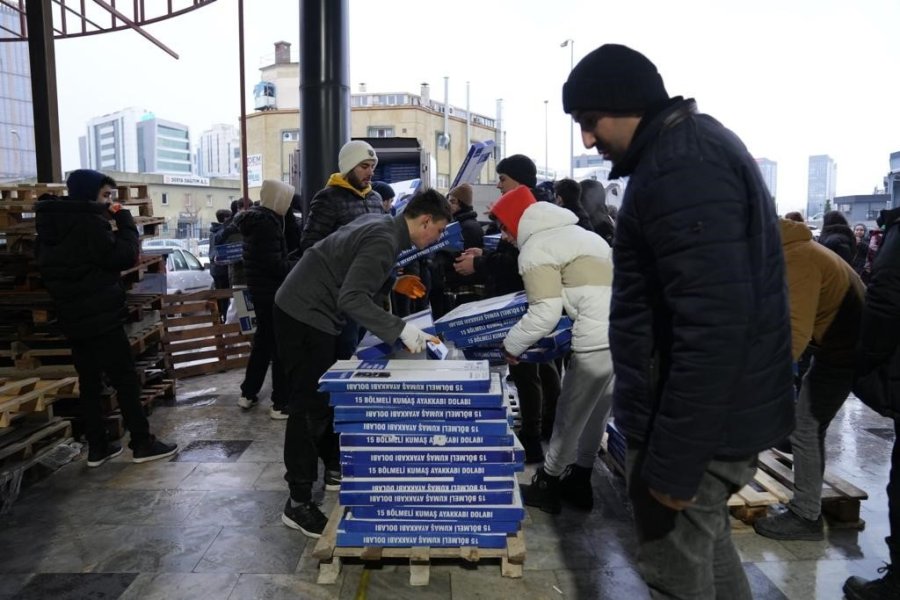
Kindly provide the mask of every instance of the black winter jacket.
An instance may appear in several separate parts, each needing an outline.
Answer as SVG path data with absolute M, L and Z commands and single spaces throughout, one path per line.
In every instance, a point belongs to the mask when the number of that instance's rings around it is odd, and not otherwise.
M 278 288 L 299 258 L 300 231 L 296 220 L 290 211 L 283 217 L 267 207 L 255 206 L 248 210 L 240 213 L 235 218 L 235 226 L 240 230 L 242 237 L 244 271 L 248 288 L 255 301 L 261 301 L 264 297 L 272 300 Z
M 473 247 L 482 248 L 484 232 L 482 227 L 477 218 L 477 213 L 471 208 L 469 209 L 462 209 L 453 216 L 454 220 L 460 223 L 461 232 L 464 243 L 464 248 L 468 249 Z
M 866 373 L 892 360 L 893 368 L 889 371 L 891 396 L 895 404 L 892 409 L 900 413 L 900 338 L 900 207 L 882 211 L 878 221 L 884 232 L 881 245 L 873 263 L 871 275 L 866 294 L 860 338 L 860 344 L 862 351 L 861 372 Z
M 790 319 L 778 217 L 757 165 L 738 138 L 710 116 L 697 114 L 695 102 L 678 97 L 641 123 L 624 157 L 615 164 L 611 177 L 631 175 L 616 224 L 614 274 L 610 321 L 610 342 L 615 368 L 614 412 L 617 426 L 625 432 L 629 442 L 647 446 L 647 457 L 640 475 L 649 487 L 681 499 L 692 499 L 710 459 L 747 458 L 783 439 L 794 426 Z
M 475 258 L 473 264 L 478 280 L 484 282 L 487 296 L 492 297 L 524 290 L 524 284 L 518 269 L 518 261 L 519 251 L 516 246 L 501 239 L 498 244 L 496 250 Z
M 848 263 L 852 265 L 857 243 L 854 235 L 852 231 L 848 226 L 840 224 L 824 226 L 818 238 L 819 242 L 837 254 Z
M 223 223 L 214 222 L 210 224 L 208 248 L 209 270 L 212 277 L 217 278 L 228 278 L 228 266 L 224 264 L 216 264 L 216 256 L 217 236 L 224 228 Z
M 341 185 L 333 185 L 337 180 L 344 180 L 337 174 L 331 176 L 328 186 L 316 193 L 310 204 L 308 218 L 304 217 L 304 224 L 300 249 L 301 253 L 343 226 L 351 222 L 361 215 L 370 213 L 384 214 L 383 206 L 379 195 L 371 190 L 363 197 L 358 193 Z
M 45 195 L 36 203 L 37 259 L 43 282 L 56 305 L 59 325 L 65 335 L 72 340 L 81 340 L 99 336 L 121 326 L 127 316 L 125 291 L 121 281 L 121 271 L 133 267 L 139 257 L 139 235 L 130 211 L 123 209 L 113 215 L 118 231 L 113 231 L 109 222 L 110 215 L 104 203 Z

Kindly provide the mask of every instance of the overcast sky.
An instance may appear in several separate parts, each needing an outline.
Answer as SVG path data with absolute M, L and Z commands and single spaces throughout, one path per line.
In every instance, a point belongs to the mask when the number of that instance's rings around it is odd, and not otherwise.
M 575 62 L 602 43 L 622 43 L 639 50 L 658 66 L 670 94 L 696 98 L 701 111 L 711 114 L 740 136 L 753 155 L 778 161 L 778 204 L 781 212 L 806 206 L 808 156 L 827 153 L 838 163 L 837 195 L 872 193 L 889 169 L 889 153 L 900 150 L 900 79 L 898 75 L 900 2 L 893 0 L 758 0 L 752 3 L 711 0 L 634 0 L 614 2 L 599 0 L 469 0 L 350 0 L 350 79 L 353 92 L 365 81 L 369 92 L 406 91 L 417 93 L 421 82 L 430 82 L 434 99 L 443 100 L 443 76 L 450 77 L 450 103 L 464 108 L 466 81 L 471 83 L 471 110 L 495 117 L 496 99 L 503 98 L 503 127 L 507 132 L 507 153 L 527 153 L 540 165 L 544 163 L 544 100 L 548 100 L 548 163 L 562 174 L 568 173 L 570 118 L 561 111 L 561 86 L 570 71 L 570 50 L 559 43 L 573 38 Z M 164 118 L 190 125 L 194 138 L 215 122 L 237 123 L 239 108 L 237 0 L 218 0 L 211 5 L 146 29 L 181 55 L 177 61 L 132 31 L 59 41 L 56 48 L 63 169 L 79 167 L 77 139 L 89 118 L 131 106 L 145 108 Z M 299 0 L 245 0 L 247 107 L 252 111 L 252 87 L 259 79 L 259 67 L 272 61 L 274 41 L 285 40 L 299 48 Z M 575 153 L 584 152 L 576 130 Z

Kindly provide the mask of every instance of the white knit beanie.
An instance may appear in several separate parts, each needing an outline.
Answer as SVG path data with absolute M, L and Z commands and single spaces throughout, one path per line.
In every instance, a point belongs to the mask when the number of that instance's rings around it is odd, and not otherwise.
M 346 175 L 362 162 L 368 160 L 373 160 L 377 164 L 378 158 L 372 146 L 366 142 L 359 140 L 352 140 L 344 145 L 340 150 L 339 155 L 339 170 L 342 175 Z

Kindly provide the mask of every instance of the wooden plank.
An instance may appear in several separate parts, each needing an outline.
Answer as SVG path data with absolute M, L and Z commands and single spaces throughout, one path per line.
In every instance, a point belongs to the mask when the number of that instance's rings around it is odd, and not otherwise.
M 192 376 L 219 372 L 236 368 L 245 367 L 249 357 L 243 357 L 241 358 L 227 359 L 223 361 L 219 361 L 198 365 L 194 365 L 175 369 L 175 374 L 176 378 L 183 377 L 188 377 Z
M 204 351 L 196 351 L 188 354 L 172 355 L 172 361 L 176 366 L 180 363 L 190 362 L 204 360 L 208 359 L 225 360 L 229 357 L 236 358 L 246 356 L 248 359 L 252 346 L 251 344 L 245 344 L 245 347 L 240 349 L 233 349 L 227 352 L 217 348 Z
M 785 503 L 789 502 L 793 495 L 793 490 L 781 484 L 764 471 L 758 468 L 755 479 L 760 485 L 770 493 L 781 503 Z
M 195 340 L 190 340 L 174 343 L 165 343 L 167 356 L 178 356 L 184 352 L 197 349 L 218 347 L 224 349 L 237 349 L 252 343 L 252 337 L 241 335 L 230 335 L 219 338 L 206 338 Z
M 183 341 L 206 337 L 221 336 L 226 334 L 240 332 L 240 324 L 217 324 L 209 326 L 175 331 L 166 331 L 163 342 Z
M 164 321 L 168 322 L 171 319 L 165 319 L 165 317 L 177 316 L 184 314 L 209 312 L 210 306 L 208 301 L 198 301 L 196 302 L 187 302 L 180 304 L 164 304 L 161 309 L 161 316 L 164 317 Z
M 344 507 L 339 504 L 336 504 L 330 515 L 325 528 L 317 541 L 312 553 L 313 558 L 323 560 L 331 558 L 336 545 L 336 532 L 340 521 L 344 514 Z
M 0 462 L 20 454 L 19 460 L 27 459 L 35 454 L 41 442 L 45 445 L 57 440 L 61 441 L 64 438 L 71 436 L 71 426 L 68 421 L 58 420 L 36 431 L 23 440 L 10 444 L 0 448 Z
M 202 324 L 215 325 L 221 323 L 213 316 L 208 312 L 205 314 L 198 314 L 190 316 L 168 317 L 165 320 L 166 328 L 170 331 L 175 331 L 175 328 L 184 327 L 184 326 Z

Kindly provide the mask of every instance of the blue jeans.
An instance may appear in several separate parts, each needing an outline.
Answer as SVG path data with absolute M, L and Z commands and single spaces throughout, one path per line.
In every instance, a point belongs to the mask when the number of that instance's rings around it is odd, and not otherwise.
M 694 503 L 683 511 L 670 510 L 653 498 L 640 475 L 647 452 L 646 446 L 630 444 L 626 459 L 626 471 L 629 496 L 632 503 L 639 544 L 638 568 L 654 599 L 706 600 L 711 599 L 752 600 L 751 591 L 737 552 L 732 542 L 727 504 L 729 497 L 749 482 L 756 471 L 757 456 L 727 461 L 713 460 L 708 464 L 698 489 Z

